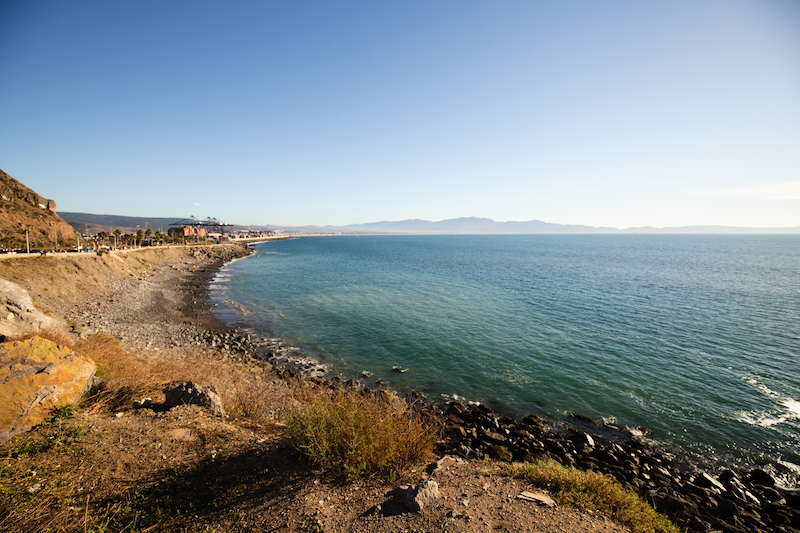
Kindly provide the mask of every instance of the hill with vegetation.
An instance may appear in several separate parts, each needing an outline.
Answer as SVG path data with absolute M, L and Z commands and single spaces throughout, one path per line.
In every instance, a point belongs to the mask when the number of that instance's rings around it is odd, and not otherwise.
M 137 217 L 116 215 L 67 212 L 62 212 L 61 217 L 75 229 L 79 232 L 92 235 L 102 232 L 112 233 L 117 229 L 124 233 L 135 233 L 140 229 L 149 229 L 166 233 L 170 227 L 178 226 L 187 217 Z
M 0 169 L 0 248 L 7 250 L 26 250 L 28 242 L 32 249 L 44 249 L 65 248 L 76 246 L 78 242 L 78 235 L 73 228 L 56 214 L 56 205 L 54 201 L 43 197 Z

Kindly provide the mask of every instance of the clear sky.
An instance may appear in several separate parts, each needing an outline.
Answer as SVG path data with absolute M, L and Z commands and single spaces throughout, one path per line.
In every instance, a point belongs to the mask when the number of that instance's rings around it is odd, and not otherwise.
M 6 0 L 0 3 L 0 168 L 59 205 L 59 210 L 135 216 L 216 218 L 233 224 L 335 225 L 416 218 L 438 220 L 467 216 L 618 227 L 711 224 L 762 227 L 800 226 L 800 1 L 619 1 L 360 1 Z

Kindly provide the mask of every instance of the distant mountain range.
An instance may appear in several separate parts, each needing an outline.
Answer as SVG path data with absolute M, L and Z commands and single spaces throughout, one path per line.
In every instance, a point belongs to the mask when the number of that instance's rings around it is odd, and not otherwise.
M 621 230 L 608 227 L 596 227 L 577 225 L 554 224 L 535 220 L 523 222 L 499 222 L 486 218 L 466 217 L 435 222 L 417 219 L 391 222 L 380 222 L 350 225 L 346 226 L 348 230 L 357 232 L 404 233 L 450 233 L 473 234 L 529 234 L 552 233 L 616 233 Z
M 416 233 L 433 234 L 639 234 L 800 234 L 800 227 L 778 228 L 753 228 L 712 225 L 658 228 L 654 227 L 635 227 L 623 229 L 608 227 L 548 223 L 540 220 L 499 222 L 486 218 L 466 217 L 439 221 L 431 221 L 416 219 L 400 221 L 388 221 L 340 226 L 313 226 L 291 227 L 275 225 L 244 226 L 235 224 L 235 229 L 283 229 L 290 232 L 321 233 L 380 233 L 403 234 Z M 125 232 L 135 231 L 139 228 L 159 229 L 164 232 L 171 226 L 185 219 L 180 217 L 168 218 L 153 218 L 61 212 L 60 216 L 80 232 L 112 231 L 118 228 Z
M 478 234 L 604 234 L 638 233 L 655 234 L 727 234 L 772 233 L 793 234 L 800 233 L 800 226 L 788 228 L 750 228 L 713 225 L 659 228 L 651 227 L 635 227 L 622 229 L 581 225 L 557 224 L 536 220 L 520 222 L 515 221 L 499 222 L 486 218 L 467 217 L 434 222 L 417 219 L 393 222 L 379 222 L 344 226 L 351 232 L 390 233 L 447 233 Z

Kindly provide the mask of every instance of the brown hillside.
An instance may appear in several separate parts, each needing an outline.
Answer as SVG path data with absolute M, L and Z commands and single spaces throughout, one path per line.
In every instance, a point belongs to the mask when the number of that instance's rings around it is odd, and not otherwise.
M 28 233 L 31 249 L 54 249 L 56 238 L 60 249 L 76 246 L 78 236 L 74 229 L 56 214 L 56 205 L 54 201 L 44 198 L 0 169 L 0 247 L 9 250 L 26 248 L 26 229 Z

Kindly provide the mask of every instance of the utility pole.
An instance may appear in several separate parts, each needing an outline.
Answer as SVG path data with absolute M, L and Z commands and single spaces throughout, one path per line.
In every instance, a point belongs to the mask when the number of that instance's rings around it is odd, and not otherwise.
M 30 254 L 30 246 L 29 239 L 28 230 L 26 230 L 26 237 L 27 253 Z

